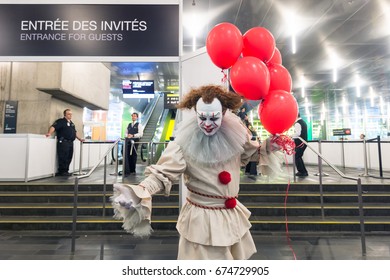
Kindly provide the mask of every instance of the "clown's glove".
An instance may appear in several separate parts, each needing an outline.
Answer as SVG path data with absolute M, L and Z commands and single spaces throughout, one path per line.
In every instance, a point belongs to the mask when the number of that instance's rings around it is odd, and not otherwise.
M 276 143 L 277 142 L 272 141 L 273 137 L 277 136 L 278 138 L 279 134 L 275 134 L 277 135 L 269 137 L 266 140 L 266 146 L 267 152 L 277 151 L 281 150 L 281 146 Z
M 125 186 L 117 184 L 115 184 L 114 187 L 114 191 L 115 195 L 112 202 L 117 205 L 122 207 L 128 210 L 130 210 L 135 207 L 140 203 L 141 199 L 137 197 L 133 191 L 129 188 Z

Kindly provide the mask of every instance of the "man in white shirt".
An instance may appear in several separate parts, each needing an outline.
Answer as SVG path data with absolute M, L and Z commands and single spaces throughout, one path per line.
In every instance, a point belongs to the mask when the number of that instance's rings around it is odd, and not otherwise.
M 132 113 L 132 122 L 128 124 L 127 131 L 127 137 L 126 142 L 128 153 L 126 156 L 127 159 L 125 165 L 125 176 L 136 173 L 137 151 L 138 145 L 137 143 L 143 135 L 143 127 L 138 121 L 138 113 L 133 112 L 135 113 Z M 134 142 L 133 149 L 130 156 L 131 142 L 131 140 L 135 141 Z
M 294 125 L 294 129 L 295 131 L 293 136 L 296 147 L 295 148 L 295 162 L 297 170 L 296 176 L 300 177 L 304 177 L 308 176 L 308 173 L 303 160 L 303 155 L 306 148 L 306 145 L 298 138 L 296 137 L 300 137 L 304 140 L 307 141 L 307 125 L 303 119 L 301 119 L 299 112 L 298 114 L 298 118 Z

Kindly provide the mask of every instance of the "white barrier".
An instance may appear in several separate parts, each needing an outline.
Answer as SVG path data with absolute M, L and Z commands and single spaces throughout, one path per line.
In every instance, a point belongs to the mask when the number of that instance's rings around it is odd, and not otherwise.
M 56 147 L 56 138 L 47 138 L 43 135 L 29 134 L 0 134 L 0 181 L 29 181 L 54 176 L 57 170 Z M 82 152 L 82 170 L 93 167 L 103 156 L 107 151 L 112 142 L 84 142 Z M 74 152 L 72 161 L 70 165 L 69 172 L 76 172 L 80 170 L 80 148 L 81 142 L 76 140 L 74 143 Z M 107 159 L 111 162 L 111 153 Z
M 55 156 L 56 150 L 56 140 L 51 138 L 47 138 L 43 135 L 27 134 L 0 134 L 0 181 L 28 181 L 41 178 L 53 176 L 55 172 L 56 160 Z
M 309 142 L 309 145 L 317 151 L 319 151 L 319 145 L 321 145 L 321 154 L 331 163 L 336 166 L 350 168 L 360 168 L 364 169 L 364 145 L 363 141 L 338 141 L 326 142 Z M 378 142 L 366 142 L 367 148 L 367 156 L 368 164 L 367 168 L 373 170 L 379 170 L 380 166 L 379 167 Z M 390 153 L 390 141 L 383 141 L 381 144 L 381 153 L 382 167 L 383 171 L 390 171 L 390 159 L 388 156 Z M 303 158 L 306 164 L 318 165 L 318 157 L 314 152 L 307 148 L 305 151 Z M 292 158 L 291 155 L 288 159 L 290 164 L 292 162 Z

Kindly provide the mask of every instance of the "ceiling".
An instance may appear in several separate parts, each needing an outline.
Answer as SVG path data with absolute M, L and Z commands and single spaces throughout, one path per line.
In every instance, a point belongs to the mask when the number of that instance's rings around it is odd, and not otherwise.
M 196 37 L 197 48 L 204 47 L 208 33 L 217 23 L 228 22 L 235 24 L 243 34 L 253 27 L 260 26 L 267 28 L 274 36 L 276 44 L 282 55 L 282 63 L 290 72 L 293 82 L 293 90 L 297 96 L 301 89 L 301 77 L 304 77 L 306 91 L 309 96 L 312 90 L 313 97 L 321 90 L 336 92 L 341 91 L 352 91 L 356 89 L 356 77 L 357 73 L 364 93 L 371 86 L 383 95 L 386 101 L 390 102 L 390 2 L 383 0 L 270 0 L 183 0 L 183 21 L 195 12 L 199 18 L 198 23 L 199 33 Z M 112 63 L 113 79 L 113 87 L 124 77 L 135 77 L 151 75 L 163 86 L 168 80 L 174 83 L 178 78 L 178 63 Z M 192 48 L 193 37 L 187 28 L 183 26 L 183 54 L 191 52 Z M 331 55 L 332 51 L 339 59 L 337 82 L 333 82 Z M 292 53 L 292 37 L 290 29 L 293 24 L 296 28 L 296 52 Z M 289 13 L 295 18 L 286 20 Z

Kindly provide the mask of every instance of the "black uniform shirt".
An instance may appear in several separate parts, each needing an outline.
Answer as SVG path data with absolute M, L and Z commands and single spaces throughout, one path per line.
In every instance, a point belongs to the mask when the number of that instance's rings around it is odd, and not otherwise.
M 71 121 L 67 122 L 69 121 L 65 118 L 61 118 L 61 119 L 56 120 L 52 125 L 55 129 L 57 135 L 57 139 L 61 140 L 64 139 L 70 141 L 74 141 L 76 137 L 76 129 L 74 123 Z

